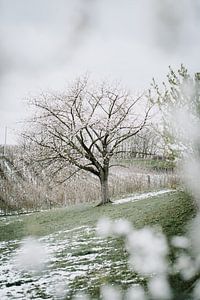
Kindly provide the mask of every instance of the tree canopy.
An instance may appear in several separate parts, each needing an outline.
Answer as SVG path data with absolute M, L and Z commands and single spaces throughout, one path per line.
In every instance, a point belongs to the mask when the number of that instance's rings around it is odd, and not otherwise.
M 157 84 L 154 79 L 152 86 L 153 88 L 153 95 L 151 95 L 159 105 L 163 127 L 162 128 L 162 135 L 171 152 L 174 156 L 182 154 L 186 151 L 194 149 L 194 148 L 190 143 L 190 136 L 195 129 L 198 128 L 198 124 L 200 120 L 200 73 L 196 73 L 192 76 L 182 64 L 181 67 L 176 71 L 169 67 L 169 71 L 167 75 L 167 80 L 163 83 L 162 87 Z

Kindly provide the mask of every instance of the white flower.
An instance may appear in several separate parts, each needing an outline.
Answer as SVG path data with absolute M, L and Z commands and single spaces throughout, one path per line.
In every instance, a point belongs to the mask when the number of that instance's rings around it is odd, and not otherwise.
M 122 298 L 121 293 L 118 288 L 108 285 L 106 285 L 101 288 L 101 294 L 104 300 L 121 300 Z
M 197 270 L 197 265 L 195 268 L 195 263 L 193 261 L 191 257 L 185 254 L 180 254 L 182 255 L 179 255 L 174 266 L 176 272 L 180 272 L 184 280 L 188 280 L 192 278 L 196 274 Z
M 96 231 L 99 236 L 103 237 L 107 237 L 112 234 L 112 225 L 113 225 L 111 220 L 107 218 L 103 217 L 105 218 L 102 218 L 98 221 Z
M 174 236 L 171 241 L 172 246 L 176 247 L 177 248 L 181 248 L 186 249 L 190 246 L 190 242 L 189 242 L 188 238 L 187 238 L 183 236 Z
M 159 300 L 163 299 L 166 300 L 171 299 L 172 294 L 167 278 L 164 276 L 158 276 L 151 278 L 148 284 L 149 290 L 150 293 L 153 299 L 157 299 Z
M 144 289 L 140 286 L 139 285 L 135 285 L 128 289 L 127 293 L 126 294 L 125 300 L 146 300 L 146 297 Z
M 29 237 L 31 238 L 24 239 L 21 246 L 17 251 L 13 259 L 14 259 L 14 266 L 18 269 L 22 271 L 39 271 L 43 269 L 47 260 L 47 253 L 45 248 L 43 244 L 38 241 L 37 239 L 33 238 Z
M 113 233 L 120 236 L 125 236 L 129 234 L 130 232 L 131 234 L 132 228 L 131 223 L 124 219 L 118 219 L 120 220 L 116 220 L 113 225 Z
M 127 247 L 130 254 L 130 258 L 129 262 L 132 268 L 137 272 L 143 275 L 150 275 L 154 273 L 157 274 L 162 274 L 166 272 L 168 267 L 167 265 L 167 261 L 166 257 L 168 253 L 168 247 L 166 239 L 164 235 L 156 232 L 148 228 L 144 228 L 144 229 L 133 231 L 128 237 Z

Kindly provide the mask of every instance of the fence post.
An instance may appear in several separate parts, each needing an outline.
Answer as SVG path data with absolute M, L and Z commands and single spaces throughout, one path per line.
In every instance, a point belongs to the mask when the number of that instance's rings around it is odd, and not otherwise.
M 151 180 L 150 175 L 147 175 L 147 179 L 148 187 L 149 188 L 151 184 Z

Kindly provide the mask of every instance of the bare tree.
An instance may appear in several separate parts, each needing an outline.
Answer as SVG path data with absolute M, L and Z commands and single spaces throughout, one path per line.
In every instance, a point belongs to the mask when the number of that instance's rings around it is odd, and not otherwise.
M 143 129 L 141 133 L 136 135 L 130 140 L 132 145 L 131 150 L 132 157 L 133 156 L 138 156 L 144 158 L 150 158 L 156 155 L 157 154 L 161 153 L 161 148 L 160 137 L 154 129 L 153 127 L 148 127 L 148 128 Z
M 30 147 L 32 159 L 36 162 L 51 170 L 51 174 L 55 175 L 66 168 L 66 177 L 59 181 L 62 182 L 81 170 L 89 172 L 93 175 L 98 177 L 101 185 L 101 200 L 100 204 L 110 203 L 108 185 L 109 170 L 112 166 L 111 161 L 112 156 L 120 151 L 119 147 L 121 143 L 139 133 L 149 123 L 152 104 L 146 102 L 144 95 L 134 98 L 126 91 L 120 88 L 112 87 L 104 83 L 97 86 L 90 84 L 87 78 L 83 78 L 76 81 L 65 93 L 55 94 L 44 94 L 37 98 L 30 101 L 36 109 L 35 117 L 31 120 L 33 125 L 32 129 L 25 133 L 24 136 Z

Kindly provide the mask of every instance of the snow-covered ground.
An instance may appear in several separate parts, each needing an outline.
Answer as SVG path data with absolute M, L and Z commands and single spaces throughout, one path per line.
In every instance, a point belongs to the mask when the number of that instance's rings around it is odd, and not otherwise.
M 133 202 L 149 198 L 163 194 L 168 193 L 174 192 L 175 190 L 170 189 L 166 189 L 164 190 L 163 190 L 152 192 L 145 193 L 132 196 L 120 199 L 113 202 L 113 204 L 121 204 L 129 202 Z
M 64 289 L 66 289 L 70 281 L 71 281 L 78 276 L 85 274 L 92 264 L 87 264 L 92 262 L 97 254 L 74 256 L 73 253 L 77 250 L 79 246 L 86 242 L 86 238 L 92 229 L 86 227 L 78 228 L 73 230 L 73 236 L 69 235 L 72 231 L 67 231 L 59 232 L 43 237 L 38 240 L 45 248 L 47 253 L 46 260 L 46 264 L 43 270 L 36 272 L 21 270 L 17 267 L 15 257 L 21 242 L 17 240 L 17 241 L 2 242 L 0 245 L 1 256 L 0 263 L 0 299 L 42 299 L 46 298 L 51 299 L 57 299 L 55 294 L 57 289 L 57 284 L 63 284 Z M 31 261 L 34 257 L 29 257 Z M 39 253 L 35 253 L 36 257 Z
M 0 243 L 0 300 L 15 299 L 25 300 L 32 299 L 65 299 L 63 296 L 67 294 L 69 290 L 73 290 L 72 284 L 78 279 L 83 278 L 87 278 L 87 286 L 94 285 L 97 276 L 109 274 L 111 265 L 119 273 L 125 264 L 124 260 L 113 262 L 108 254 L 114 252 L 112 240 L 105 240 L 95 235 L 95 229 L 84 226 L 72 230 L 60 231 L 56 233 L 43 237 L 38 240 L 45 248 L 47 254 L 44 269 L 35 272 L 19 269 L 16 263 L 16 252 L 19 256 L 19 249 L 23 242 L 18 240 L 5 242 Z M 30 261 L 34 260 L 41 253 L 31 253 Z M 27 257 L 21 257 L 22 262 L 26 263 Z M 84 287 L 79 286 L 79 290 Z
M 115 274 L 120 274 L 125 266 L 127 261 L 122 258 L 113 261 L 113 251 L 115 256 L 115 251 L 120 251 L 114 248 L 113 239 L 105 240 L 96 236 L 94 228 L 84 226 L 70 230 L 60 231 L 43 237 L 36 241 L 41 244 L 46 255 L 44 256 L 41 250 L 35 247 L 35 251 L 24 253 L 22 249 L 24 241 L 16 240 L 0 242 L 0 300 L 6 300 L 8 299 L 13 300 L 18 299 L 22 300 L 35 299 L 64 299 L 68 292 L 74 290 L 73 283 L 80 279 L 87 278 L 87 286 L 93 286 L 98 277 L 104 276 L 114 270 Z M 163 190 L 156 192 L 146 193 L 118 200 L 113 204 L 118 204 L 132 201 L 136 201 L 148 198 L 162 194 L 171 192 L 174 190 Z M 33 271 L 22 267 L 31 261 L 37 261 L 39 255 L 46 259 L 42 270 Z M 19 268 L 19 263 L 16 263 L 16 257 L 20 257 L 22 268 Z M 131 277 L 131 283 L 137 282 L 137 277 Z M 84 283 L 82 286 L 79 284 L 78 290 L 84 289 Z M 130 281 L 129 277 L 123 279 Z M 5 217 L 5 223 L 7 222 Z

